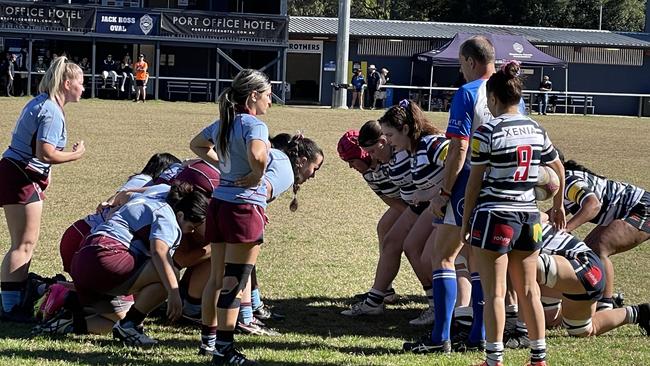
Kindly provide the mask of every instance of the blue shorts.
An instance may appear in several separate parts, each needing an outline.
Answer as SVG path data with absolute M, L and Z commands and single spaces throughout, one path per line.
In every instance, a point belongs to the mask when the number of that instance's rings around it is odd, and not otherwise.
M 600 258 L 592 251 L 583 253 L 579 253 L 575 259 L 571 259 L 570 262 L 578 278 L 584 287 L 586 292 L 583 294 L 571 294 L 563 293 L 563 296 L 570 300 L 579 301 L 597 301 L 602 298 L 606 283 L 605 270 Z
M 469 176 L 469 169 L 462 169 L 456 181 L 452 190 L 450 199 L 446 206 L 443 208 L 444 214 L 444 218 L 434 218 L 433 223 L 436 224 L 444 224 L 461 227 L 462 226 L 462 222 L 464 207 L 464 199 L 465 191 Z
M 470 244 L 476 247 L 504 254 L 513 250 L 530 251 L 534 251 L 540 249 L 542 245 L 542 228 L 540 222 L 540 216 L 539 212 L 506 211 L 494 210 L 475 211 L 470 223 Z

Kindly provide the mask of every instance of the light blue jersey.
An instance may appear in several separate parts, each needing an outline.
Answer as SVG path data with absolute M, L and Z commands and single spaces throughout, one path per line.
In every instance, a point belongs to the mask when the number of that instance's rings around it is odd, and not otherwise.
M 172 255 L 180 242 L 182 232 L 177 222 L 175 213 L 168 204 L 141 194 L 137 194 L 128 202 L 118 210 L 105 222 L 99 225 L 92 231 L 92 235 L 104 235 L 116 239 L 128 248 L 130 252 L 139 255 L 149 256 L 150 242 L 155 239 L 159 240 L 168 245 Z
M 23 162 L 36 171 L 47 177 L 51 165 L 41 161 L 36 158 L 36 143 L 41 142 L 50 144 L 60 151 L 64 149 L 67 141 L 67 135 L 63 111 L 57 103 L 50 99 L 47 94 L 42 93 L 28 102 L 22 111 L 18 119 L 12 135 L 11 143 L 8 149 L 4 152 L 3 157 L 12 159 Z
M 294 183 L 294 172 L 290 161 L 287 155 L 283 152 L 277 149 L 270 149 L 269 158 L 266 170 L 264 176 L 265 181 L 267 181 L 272 188 L 272 192 L 269 201 L 274 199 L 281 195 L 284 192 L 290 189 Z
M 141 188 L 148 184 L 152 181 L 152 177 L 146 174 L 137 174 L 130 177 L 125 184 L 120 187 L 116 192 L 121 192 L 133 189 Z
M 172 186 L 162 183 L 164 184 L 159 184 L 148 187 L 142 194 L 152 199 L 164 202 L 166 200 Z
M 221 173 L 220 185 L 213 192 L 213 197 L 223 201 L 235 203 L 248 203 L 266 207 L 266 184 L 261 184 L 255 187 L 241 187 L 235 186 L 234 182 L 250 173 L 251 169 L 248 160 L 248 145 L 254 140 L 260 140 L 269 145 L 267 126 L 254 116 L 247 114 L 237 114 L 233 122 L 229 140 L 227 156 L 223 157 L 219 150 L 218 136 L 220 123 L 219 119 L 202 131 L 203 137 L 212 142 L 219 157 L 219 164 L 218 168 Z

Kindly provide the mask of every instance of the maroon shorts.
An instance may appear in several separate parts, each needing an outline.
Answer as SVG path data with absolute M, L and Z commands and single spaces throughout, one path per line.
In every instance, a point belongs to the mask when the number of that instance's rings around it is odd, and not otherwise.
M 123 244 L 112 238 L 101 235 L 94 235 L 87 238 L 82 247 L 75 253 L 71 265 L 71 274 L 77 290 L 84 303 L 95 303 L 104 298 L 111 298 L 118 295 L 126 295 L 144 266 L 144 262 L 133 256 Z
M 206 221 L 206 233 L 205 238 L 208 243 L 263 243 L 263 238 L 264 230 L 267 220 L 264 210 L 261 206 L 252 204 L 239 204 L 223 201 L 218 199 L 212 198 L 209 205 Z
M 64 233 L 61 239 L 60 246 L 60 253 L 63 265 L 64 271 L 70 273 L 73 256 L 80 248 L 91 231 L 91 227 L 84 219 L 80 219 L 71 225 Z
M 44 200 L 46 197 L 44 191 L 47 187 L 49 182 L 49 177 L 41 174 L 30 169 L 23 163 L 12 159 L 2 158 L 0 161 L 0 206 L 15 204 L 21 204 L 23 205 Z

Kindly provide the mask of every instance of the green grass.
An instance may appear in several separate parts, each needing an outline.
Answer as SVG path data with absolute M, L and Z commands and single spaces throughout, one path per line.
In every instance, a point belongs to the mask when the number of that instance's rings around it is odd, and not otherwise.
M 367 187 L 360 176 L 336 156 L 336 143 L 343 132 L 381 115 L 376 111 L 347 111 L 274 107 L 264 118 L 272 133 L 302 131 L 319 142 L 325 152 L 325 163 L 314 180 L 309 181 L 299 192 L 300 208 L 295 214 L 289 211 L 290 194 L 283 197 L 269 207 L 270 222 L 259 262 L 259 275 L 265 300 L 289 316 L 285 321 L 270 324 L 284 334 L 277 338 L 237 337 L 239 344 L 249 356 L 270 365 L 467 365 L 482 359 L 479 353 L 441 357 L 406 355 L 399 352 L 403 341 L 420 335 L 426 330 L 409 327 L 408 320 L 418 315 L 425 303 L 416 279 L 405 258 L 394 288 L 406 298 L 399 306 L 389 306 L 383 318 L 348 319 L 338 314 L 349 302 L 351 295 L 366 290 L 371 284 L 377 257 L 375 226 L 385 207 Z M 60 236 L 71 223 L 89 213 L 131 174 L 140 170 L 151 154 L 167 150 L 183 158 L 193 156 L 188 148 L 189 139 L 216 117 L 216 106 L 212 104 L 169 103 L 152 101 L 142 104 L 120 101 L 85 100 L 66 109 L 70 145 L 78 139 L 85 139 L 87 150 L 83 160 L 54 167 L 52 185 L 48 189 L 41 234 L 31 269 L 49 276 L 62 271 L 57 247 Z M 161 346 L 151 350 L 127 349 L 117 344 L 108 336 L 74 336 L 58 338 L 29 338 L 29 327 L 0 322 L 0 365 L 203 365 L 207 360 L 196 356 L 199 333 L 196 328 L 171 325 L 160 319 L 147 324 L 153 336 L 161 340 Z M 607 176 L 650 188 L 648 144 L 650 119 L 556 115 L 539 118 L 554 143 L 563 149 L 566 155 Z M 636 327 L 627 326 L 602 337 L 591 339 L 570 339 L 560 331 L 551 331 L 548 337 L 550 364 L 555 365 L 601 364 L 634 365 L 650 364 L 650 339 L 641 336 Z M 650 248 L 647 243 L 634 250 L 614 257 L 617 274 L 616 289 L 625 291 L 627 303 L 650 301 L 650 275 L 645 266 L 650 262 Z M 1 98 L 0 145 L 7 146 L 16 119 L 27 98 Z M 527 351 L 507 351 L 507 365 L 523 365 L 527 356 Z M 0 243 L 5 251 L 9 241 L 4 219 L 0 219 Z M 446 113 L 430 113 L 430 117 L 441 129 L 446 126 Z M 590 228 L 585 227 L 578 231 L 583 237 Z

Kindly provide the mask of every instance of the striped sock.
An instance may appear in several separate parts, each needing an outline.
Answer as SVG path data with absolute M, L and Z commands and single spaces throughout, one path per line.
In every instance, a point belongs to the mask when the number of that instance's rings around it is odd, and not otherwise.
M 546 345 L 545 338 L 534 340 L 530 340 L 531 354 L 531 363 L 545 361 L 546 357 Z
M 614 305 L 613 299 L 611 297 L 609 298 L 604 298 L 600 299 L 597 303 L 597 307 L 596 311 L 602 311 L 609 310 L 613 309 Z
M 509 318 L 517 318 L 518 316 L 518 305 L 516 304 L 506 305 L 506 317 Z
M 435 321 L 431 336 L 432 343 L 439 344 L 446 340 L 450 340 L 450 330 L 454 307 L 456 301 L 457 287 L 456 274 L 455 270 L 443 269 L 433 271 L 433 285 L 432 294 L 435 301 L 434 314 Z
M 519 332 L 527 334 L 528 332 L 526 323 L 518 319 L 515 326 L 516 330 Z
M 457 322 L 462 325 L 467 327 L 471 327 L 472 322 L 473 318 L 473 310 L 471 306 L 460 306 L 455 308 L 454 313 L 454 317 Z
M 217 351 L 222 352 L 234 343 L 234 331 L 223 331 L 219 330 L 216 332 L 215 349 Z
M 627 306 L 625 307 L 626 313 L 626 319 L 625 319 L 627 324 L 635 324 L 639 321 L 638 320 L 639 307 L 635 305 L 636 306 Z
M 371 307 L 377 307 L 383 304 L 384 299 L 385 295 L 385 292 L 377 290 L 373 288 L 371 288 L 369 292 L 368 291 L 367 296 L 365 300 L 366 305 L 370 306 Z
M 202 345 L 204 345 L 208 348 L 213 348 L 215 347 L 217 327 L 215 326 L 208 326 L 202 325 L 201 332 L 201 341 Z
M 427 299 L 427 301 L 430 307 L 434 307 L 434 297 L 433 286 L 423 286 L 423 291 L 424 289 Z
M 474 271 L 471 275 L 471 280 L 472 288 L 471 292 L 472 296 L 472 300 L 473 320 L 468 339 L 469 342 L 475 344 L 485 339 L 485 327 L 483 317 L 484 303 L 484 297 L 480 280 L 480 274 Z
M 503 342 L 486 342 L 486 362 L 488 366 L 495 366 L 499 363 L 503 362 L 503 358 L 504 348 Z

